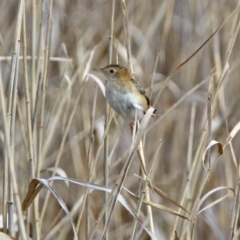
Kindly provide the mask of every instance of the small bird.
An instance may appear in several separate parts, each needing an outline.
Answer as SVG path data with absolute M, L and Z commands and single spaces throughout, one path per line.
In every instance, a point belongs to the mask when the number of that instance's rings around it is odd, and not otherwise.
M 136 80 L 132 78 L 131 72 L 123 66 L 116 64 L 112 64 L 102 68 L 96 68 L 95 70 L 103 73 L 107 77 L 106 92 L 106 97 L 107 101 L 112 108 L 125 119 L 131 121 L 135 121 L 135 115 L 137 120 L 141 120 L 146 112 L 150 106 L 150 102 L 149 98 L 145 95 L 145 91 L 139 84 Z M 156 114 L 156 108 L 153 113 L 154 117 Z

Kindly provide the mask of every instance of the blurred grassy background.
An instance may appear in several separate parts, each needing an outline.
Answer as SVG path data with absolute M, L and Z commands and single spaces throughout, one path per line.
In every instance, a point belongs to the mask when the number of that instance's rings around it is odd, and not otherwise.
M 151 94 L 151 100 L 157 109 L 159 116 L 150 121 L 149 126 L 156 124 L 146 134 L 144 140 L 144 153 L 148 171 L 158 147 L 162 143 L 151 178 L 151 182 L 192 213 L 188 214 L 155 193 L 150 192 L 151 201 L 171 208 L 184 214 L 190 221 L 183 219 L 164 211 L 153 208 L 153 220 L 156 239 L 177 239 L 174 232 L 182 239 L 239 239 L 239 216 L 238 191 L 240 140 L 237 134 L 230 144 L 225 144 L 230 132 L 239 121 L 240 115 L 239 98 L 240 94 L 239 21 L 239 2 L 222 0 L 212 1 L 204 0 L 188 1 L 126 0 L 129 21 L 128 25 L 130 38 L 134 76 Z M 26 52 L 29 57 L 25 69 L 22 58 L 17 58 L 18 68 L 14 74 L 17 85 L 17 97 L 16 104 L 12 103 L 10 112 L 5 113 L 0 109 L 1 115 L 6 114 L 9 125 L 13 124 L 13 131 L 9 133 L 11 150 L 13 155 L 15 173 L 21 203 L 27 193 L 29 181 L 33 177 L 49 178 L 55 166 L 64 171 L 67 177 L 87 181 L 89 177 L 88 165 L 95 158 L 102 140 L 104 129 L 105 99 L 98 86 L 88 74 L 95 74 L 104 82 L 104 78 L 93 71 L 93 67 L 105 67 L 108 63 L 108 47 L 112 1 L 90 0 L 53 1 L 52 12 L 50 8 L 50 0 L 39 1 L 31 0 L 20 1 L 2 0 L 0 4 L 0 50 L 1 80 L 3 84 L 6 106 L 10 100 L 12 55 L 24 55 L 24 35 L 26 39 Z M 47 189 L 41 189 L 36 205 L 40 215 L 39 232 L 33 231 L 34 239 L 72 239 L 73 235 L 68 220 L 61 226 L 60 221 L 66 216 L 52 196 L 48 200 L 45 214 L 41 215 L 47 192 Z M 125 161 L 132 141 L 131 133 L 128 124 L 116 114 L 108 132 L 109 154 L 111 158 L 109 165 L 109 187 L 113 187 Z M 89 233 L 93 228 L 104 203 L 104 194 L 96 191 L 91 192 L 88 199 L 88 208 L 80 201 L 87 190 L 75 185 L 59 182 L 54 185 L 54 189 L 59 193 L 70 210 L 79 202 L 77 212 L 84 208 L 89 218 Z M 114 16 L 113 60 L 115 64 L 118 55 L 119 63 L 127 67 L 126 38 L 124 34 L 124 19 L 120 0 L 116 4 Z M 109 239 L 129 239 L 132 231 L 133 217 L 121 206 L 117 204 L 109 230 Z M 123 185 L 137 195 L 140 182 L 133 174 L 139 174 L 140 165 L 137 154 Z M 217 164 L 209 169 L 209 175 L 204 171 L 202 160 L 203 153 L 212 138 L 224 145 L 223 153 L 219 159 L 216 147 L 212 147 L 210 159 L 211 165 Z M 1 138 L 1 185 L 8 172 L 3 163 L 6 159 L 5 127 L 1 116 L 0 120 Z M 103 185 L 103 151 L 101 150 L 95 168 L 92 182 Z M 187 62 L 179 70 L 173 72 L 179 65 L 196 51 L 222 23 L 221 29 Z M 21 36 L 19 43 L 16 31 L 20 18 L 18 13 L 25 14 L 26 33 L 20 23 Z M 86 218 L 82 217 L 79 226 L 79 239 L 86 239 Z M 207 117 L 209 83 L 212 78 L 212 89 L 211 118 Z M 30 113 L 26 103 L 26 75 L 28 78 Z M 148 234 L 137 229 L 138 239 L 149 239 Z M 99 239 L 104 228 L 101 222 L 94 239 Z M 213 189 L 217 190 L 200 205 L 203 196 Z M 140 216 L 147 221 L 146 206 L 142 205 Z M 205 83 L 188 96 L 185 94 L 206 79 Z M 29 214 L 31 225 L 36 226 L 36 215 Z M 218 203 L 198 214 L 200 210 L 218 200 Z M 4 194 L 1 192 L 2 213 L 5 209 Z M 137 201 L 127 197 L 136 210 Z M 26 3 L 21 13 L 19 8 L 21 1 Z M 30 129 L 27 112 L 32 118 Z M 48 31 L 50 35 L 49 46 L 46 40 Z M 182 102 L 175 107 L 173 106 L 183 97 Z M 55 226 L 56 232 L 51 236 L 51 231 Z M 48 14 L 50 10 L 50 23 L 48 26 Z M 153 78 L 153 89 L 149 88 Z M 94 106 L 94 98 L 96 98 L 96 110 Z M 74 106 L 77 102 L 77 108 L 74 113 Z M 77 222 L 78 214 L 73 218 Z M 16 119 L 14 115 L 16 105 Z M 211 131 L 211 138 L 207 137 Z M 227 187 L 221 190 L 216 188 Z

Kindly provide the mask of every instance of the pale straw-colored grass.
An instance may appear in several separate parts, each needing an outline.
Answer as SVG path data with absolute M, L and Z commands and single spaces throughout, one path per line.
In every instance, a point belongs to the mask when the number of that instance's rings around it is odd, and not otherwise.
M 2 176 L 0 180 L 3 187 L 0 195 L 3 232 L 23 240 L 30 236 L 35 240 L 48 239 L 87 239 L 197 239 L 239 239 L 239 167 L 240 145 L 239 130 L 240 109 L 239 98 L 240 89 L 239 26 L 239 5 L 237 1 L 172 1 L 133 1 L 100 1 L 4 0 L 0 2 L 0 123 Z M 104 90 L 105 78 L 92 70 L 116 62 L 130 68 L 137 80 L 146 88 L 153 106 L 159 111 L 157 117 L 148 119 L 148 114 L 133 136 L 128 123 L 110 109 L 106 109 Z M 13 221 L 17 215 L 18 225 Z

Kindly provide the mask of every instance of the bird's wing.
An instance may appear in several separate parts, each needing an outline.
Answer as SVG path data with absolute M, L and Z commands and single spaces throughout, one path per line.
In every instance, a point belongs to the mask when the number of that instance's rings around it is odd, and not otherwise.
M 136 80 L 132 78 L 131 81 L 135 86 L 139 92 L 143 95 L 147 94 L 146 93 L 146 92 L 142 87 Z
M 150 105 L 150 101 L 149 97 L 145 95 L 146 93 L 146 92 L 142 87 L 135 79 L 131 78 L 131 81 L 135 86 L 139 92 L 143 95 L 144 95 L 145 99 L 146 98 L 148 106 Z

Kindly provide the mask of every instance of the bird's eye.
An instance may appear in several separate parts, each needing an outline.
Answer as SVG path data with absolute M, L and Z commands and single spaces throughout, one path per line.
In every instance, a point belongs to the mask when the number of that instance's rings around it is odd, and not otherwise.
M 114 73 L 115 72 L 114 69 L 110 69 L 109 71 L 110 73 Z

